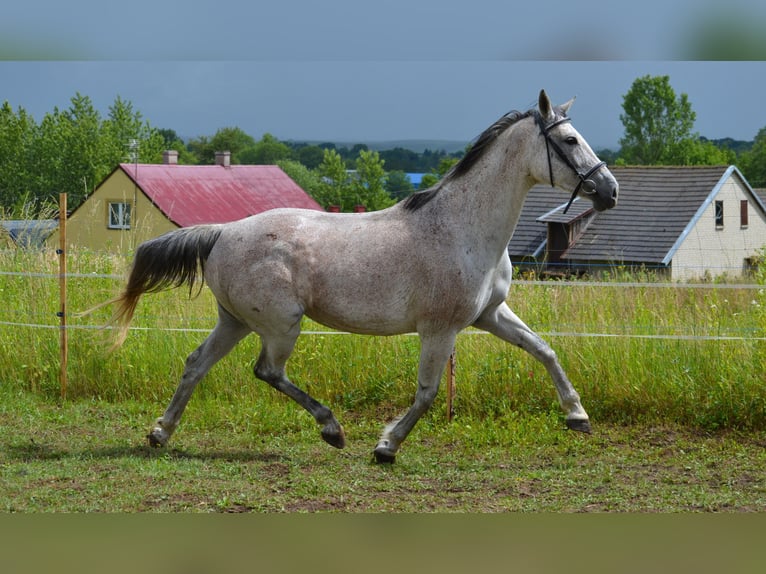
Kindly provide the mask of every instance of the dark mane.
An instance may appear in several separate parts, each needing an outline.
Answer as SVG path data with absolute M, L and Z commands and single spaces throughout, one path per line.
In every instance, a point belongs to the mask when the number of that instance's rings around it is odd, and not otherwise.
M 412 194 L 401 202 L 406 210 L 413 211 L 417 210 L 430 201 L 438 193 L 443 183 L 463 175 L 470 171 L 500 134 L 520 120 L 535 114 L 534 109 L 526 112 L 512 111 L 506 114 L 484 131 L 475 141 L 460 161 L 446 174 L 441 182 L 430 189 Z

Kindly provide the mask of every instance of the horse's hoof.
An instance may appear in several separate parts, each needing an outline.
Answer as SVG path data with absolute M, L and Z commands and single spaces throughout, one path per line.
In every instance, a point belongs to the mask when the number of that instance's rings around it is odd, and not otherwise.
M 386 449 L 375 449 L 374 454 L 375 462 L 379 464 L 391 464 L 395 463 L 396 454 L 392 453 Z
M 323 440 L 332 446 L 339 449 L 343 449 L 345 446 L 345 435 L 343 430 L 340 426 L 336 429 L 331 429 L 323 428 L 321 432 L 321 436 Z
M 566 424 L 569 429 L 572 430 L 588 434 L 592 434 L 592 429 L 589 420 L 585 419 L 567 419 Z
M 167 439 L 163 440 L 159 435 L 158 429 L 155 429 L 147 435 L 147 439 L 150 446 L 155 448 L 164 447 L 166 443 Z
M 375 461 L 380 464 L 394 464 L 396 456 L 396 451 L 389 448 L 389 440 L 382 439 L 377 445 L 374 452 Z

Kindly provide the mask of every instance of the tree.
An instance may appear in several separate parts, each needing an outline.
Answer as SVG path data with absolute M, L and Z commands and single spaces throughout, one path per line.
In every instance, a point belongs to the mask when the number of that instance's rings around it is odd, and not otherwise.
M 314 198 L 321 205 L 326 208 L 332 205 L 338 205 L 343 211 L 344 203 L 348 203 L 347 197 L 350 189 L 349 179 L 345 163 L 339 153 L 334 149 L 325 149 L 322 162 L 317 169 L 322 182 Z
M 134 108 L 131 103 L 118 97 L 110 108 L 107 118 L 103 119 L 88 96 L 77 93 L 70 101 L 70 106 L 64 110 L 55 109 L 45 115 L 39 125 L 21 108 L 15 113 L 6 102 L 0 109 L 0 201 L 4 211 L 16 215 L 31 216 L 49 204 L 57 205 L 59 193 L 66 191 L 70 208 L 75 208 L 118 163 L 131 161 L 158 162 L 165 143 L 161 134 L 150 126 Z
M 446 175 L 449 171 L 459 160 L 454 157 L 444 157 L 439 162 L 434 172 L 426 174 L 422 177 L 419 187 L 420 190 L 424 190 L 433 186 Z
M 740 157 L 740 163 L 743 174 L 750 184 L 754 187 L 766 187 L 766 127 L 762 127 L 759 131 L 754 140 L 752 148 L 748 151 L 742 153 Z
M 162 153 L 166 148 L 164 136 L 157 130 L 152 128 L 139 111 L 133 109 L 132 103 L 117 96 L 113 104 L 109 107 L 107 119 L 103 121 L 101 128 L 101 153 L 105 155 L 103 159 L 107 170 L 113 169 L 118 163 L 125 162 L 157 163 L 161 161 Z
M 670 84 L 669 76 L 651 76 L 647 75 L 635 80 L 627 93 L 623 98 L 623 114 L 619 115 L 625 129 L 625 136 L 620 140 L 621 150 L 621 158 L 628 164 L 651 165 L 675 163 L 680 152 L 677 147 L 684 141 L 693 137 L 691 132 L 696 116 L 686 94 L 676 95 Z
M 317 171 L 308 168 L 300 162 L 290 159 L 277 161 L 277 164 L 298 186 L 315 199 L 318 203 L 322 204 L 321 198 L 322 180 Z
M 667 154 L 665 161 L 667 164 L 688 166 L 693 165 L 727 165 L 736 162 L 736 153 L 729 149 L 724 148 L 720 148 L 711 142 L 697 137 L 682 140 Z
M 62 111 L 57 108 L 45 115 L 40 125 L 40 139 L 36 146 L 39 162 L 39 178 L 35 194 L 38 201 L 55 203 L 60 192 L 67 192 L 70 206 L 76 207 L 95 186 L 115 165 L 110 165 L 104 156 L 111 156 L 113 150 L 109 145 L 105 155 L 102 147 L 101 129 L 102 119 L 89 97 L 77 93 L 71 99 L 69 108 Z
M 190 151 L 180 136 L 172 129 L 165 128 L 161 129 L 157 129 L 158 134 L 162 137 L 163 143 L 162 150 L 175 150 L 178 154 L 178 163 L 181 164 L 192 165 L 198 162 L 197 156 Z
M 3 215 L 14 216 L 25 210 L 24 202 L 34 191 L 34 174 L 32 156 L 38 128 L 32 117 L 28 115 L 24 109 L 20 107 L 14 112 L 7 100 L 0 109 L 0 203 Z
M 323 154 L 324 152 L 322 148 L 316 145 L 301 146 L 296 152 L 298 161 L 309 169 L 316 169 L 321 163 L 323 159 Z
M 365 206 L 366 210 L 373 211 L 383 209 L 396 203 L 387 192 L 385 187 L 386 175 L 383 162 L 378 152 L 361 149 L 356 162 L 357 173 L 352 185 L 356 198 L 357 204 Z
M 215 135 L 210 138 L 207 136 L 202 136 L 189 140 L 187 147 L 190 152 L 197 158 L 197 163 L 204 165 L 213 165 L 215 162 L 215 152 L 229 151 L 231 154 L 231 162 L 234 164 L 242 163 L 240 156 L 242 152 L 254 146 L 255 142 L 254 138 L 246 133 L 241 129 L 237 127 L 227 127 L 218 129 Z
M 414 186 L 405 172 L 400 170 L 388 171 L 385 184 L 386 190 L 390 196 L 396 199 L 402 199 L 414 191 Z
M 293 155 L 292 149 L 287 145 L 281 142 L 271 134 L 265 133 L 260 141 L 240 152 L 239 157 L 240 163 L 254 165 L 274 165 L 283 160 L 291 159 Z

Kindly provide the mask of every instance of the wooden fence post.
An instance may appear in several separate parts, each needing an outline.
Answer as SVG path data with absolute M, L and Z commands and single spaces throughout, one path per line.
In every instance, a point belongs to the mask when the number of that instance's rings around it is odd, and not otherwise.
M 454 406 L 453 401 L 456 389 L 455 376 L 455 368 L 456 362 L 454 348 L 448 360 L 447 371 L 447 418 L 448 422 L 451 422 L 454 415 Z
M 57 314 L 60 318 L 60 376 L 61 400 L 66 399 L 67 382 L 68 343 L 67 322 L 67 288 L 66 235 L 67 211 L 67 193 L 60 193 L 59 198 L 59 232 L 60 244 L 57 253 L 59 256 L 59 277 L 60 299 L 60 310 Z

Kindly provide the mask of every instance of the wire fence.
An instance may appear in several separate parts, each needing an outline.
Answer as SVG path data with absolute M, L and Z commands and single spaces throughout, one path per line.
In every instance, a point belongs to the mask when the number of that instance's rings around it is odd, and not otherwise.
M 551 288 L 617 288 L 704 290 L 740 290 L 763 291 L 766 286 L 753 283 L 693 283 L 625 281 L 559 280 L 529 280 L 519 279 L 513 281 L 512 286 L 535 286 Z M 669 333 L 640 333 L 623 330 L 619 333 L 607 332 L 584 332 L 574 325 L 562 325 L 563 329 L 552 331 L 537 331 L 539 335 L 548 337 L 605 338 L 619 338 L 655 340 L 717 341 L 766 341 L 766 337 L 760 335 L 761 329 L 743 329 L 741 335 L 708 335 Z M 125 279 L 124 275 L 118 274 L 90 273 L 58 273 L 11 271 L 0 271 L 0 276 L 13 276 L 25 278 L 39 278 L 59 281 L 63 279 L 105 279 L 120 282 Z M 28 320 L 0 320 L 0 326 L 36 329 L 62 329 L 58 321 L 61 314 L 39 313 L 31 314 L 22 311 Z M 187 333 L 208 333 L 211 328 L 173 327 L 149 327 L 131 326 L 132 331 L 153 331 Z M 66 330 L 111 330 L 109 325 L 71 323 L 66 325 Z M 353 335 L 353 333 L 333 330 L 303 330 L 302 335 L 336 336 Z M 461 332 L 461 335 L 472 336 L 487 335 L 484 331 L 468 329 Z M 215 317 L 198 317 L 195 319 L 215 321 Z M 15 310 L 6 310 L 8 314 L 13 314 Z M 416 335 L 414 332 L 405 335 Z M 44 320 L 49 317 L 50 322 Z

